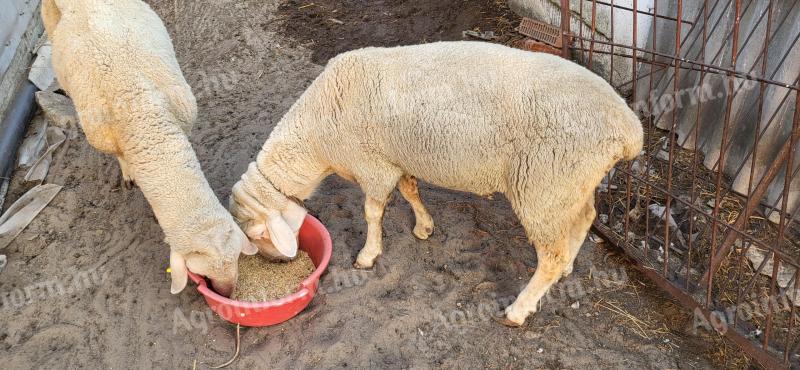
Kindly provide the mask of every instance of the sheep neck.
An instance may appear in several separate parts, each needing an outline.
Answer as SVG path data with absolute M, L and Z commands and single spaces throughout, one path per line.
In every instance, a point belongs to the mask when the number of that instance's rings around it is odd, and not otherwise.
M 128 162 L 133 174 L 134 179 L 152 208 L 170 244 L 179 239 L 188 239 L 196 235 L 205 235 L 217 227 L 225 224 L 223 219 L 225 211 L 205 178 L 198 160 L 187 137 L 175 125 L 168 125 L 168 132 L 163 132 L 159 135 L 137 135 L 138 140 L 127 140 L 123 142 L 136 143 L 123 149 L 123 156 Z M 151 137 L 159 142 L 149 142 Z
M 273 147 L 266 146 L 257 159 L 257 165 L 262 177 L 273 187 L 285 196 L 298 198 L 302 200 L 307 199 L 327 174 L 323 166 L 316 160 L 309 149 L 298 146 L 294 146 L 291 150 L 283 145 L 277 145 Z

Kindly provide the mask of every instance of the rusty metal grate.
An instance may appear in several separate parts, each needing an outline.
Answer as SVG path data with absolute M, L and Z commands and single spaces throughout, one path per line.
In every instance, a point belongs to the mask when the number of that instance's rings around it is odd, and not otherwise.
M 557 27 L 541 22 L 533 20 L 529 18 L 523 18 L 517 32 L 533 39 L 557 48 L 562 48 L 562 43 L 561 30 Z
M 792 26 L 800 21 L 800 2 L 721 0 L 672 1 L 654 0 L 652 10 L 642 12 L 634 0 L 625 7 L 609 2 L 583 0 L 575 11 L 562 1 L 561 32 L 541 31 L 541 23 L 524 20 L 519 32 L 534 35 L 570 34 L 570 23 L 579 23 L 580 29 L 572 33 L 578 60 L 603 76 L 630 99 L 631 106 L 640 113 L 645 134 L 644 150 L 638 159 L 618 166 L 603 182 L 596 197 L 599 216 L 592 230 L 633 258 L 640 270 L 694 313 L 696 319 L 710 324 L 706 328 L 724 335 L 765 368 L 800 368 L 800 196 L 800 154 L 800 70 L 792 66 L 791 50 L 800 46 L 800 33 Z M 713 93 L 704 98 L 690 95 L 711 86 Z M 615 21 L 614 16 L 632 20 L 628 30 Z M 646 33 L 646 42 L 626 44 L 616 40 L 643 40 Z M 650 26 L 642 29 L 638 20 L 649 18 Z M 672 102 L 668 109 L 656 109 L 665 101 Z M 597 17 L 599 7 L 607 7 L 603 17 Z

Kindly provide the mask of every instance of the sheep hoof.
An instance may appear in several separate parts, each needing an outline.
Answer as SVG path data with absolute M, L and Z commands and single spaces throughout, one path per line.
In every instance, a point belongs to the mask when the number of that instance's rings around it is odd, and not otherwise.
M 357 269 L 371 269 L 374 265 L 375 261 L 379 255 L 379 254 L 372 257 L 371 258 L 360 255 L 354 263 L 353 266 Z
M 416 225 L 413 231 L 414 236 L 418 238 L 419 239 L 424 240 L 428 239 L 430 235 L 432 235 L 433 231 L 433 227 L 431 226 L 424 226 Z
M 357 269 L 370 269 L 373 267 L 374 263 L 370 263 L 370 264 L 363 263 L 363 264 L 358 261 L 357 261 L 353 263 L 353 267 Z
M 504 316 L 496 318 L 496 321 L 506 326 L 511 327 L 519 327 L 523 325 L 525 321 L 527 315 L 521 315 L 513 309 L 513 304 L 507 307 L 504 311 Z
M 520 323 L 511 320 L 505 316 L 500 317 L 494 316 L 492 316 L 493 320 L 505 326 L 515 328 L 521 327 L 524 322 Z
M 126 190 L 130 190 L 136 187 L 136 184 L 134 180 L 130 179 L 126 180 L 124 180 L 122 181 L 122 185 Z
M 123 188 L 127 190 L 131 190 L 135 186 L 135 182 L 131 179 L 124 176 L 123 175 L 120 179 L 120 188 Z

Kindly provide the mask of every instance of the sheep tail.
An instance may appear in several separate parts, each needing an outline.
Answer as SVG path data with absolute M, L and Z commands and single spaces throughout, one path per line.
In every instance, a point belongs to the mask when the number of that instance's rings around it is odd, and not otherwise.
M 641 153 L 643 146 L 643 131 L 640 119 L 631 109 L 626 106 L 621 110 L 613 110 L 611 117 L 613 121 L 619 129 L 622 140 L 622 158 L 625 160 L 633 160 Z

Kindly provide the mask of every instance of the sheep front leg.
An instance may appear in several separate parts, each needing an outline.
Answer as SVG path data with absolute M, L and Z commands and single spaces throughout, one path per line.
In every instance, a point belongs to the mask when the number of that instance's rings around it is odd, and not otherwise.
M 368 196 L 366 197 L 365 206 L 365 217 L 367 224 L 367 236 L 365 244 L 360 252 L 353 267 L 364 269 L 370 268 L 373 266 L 376 259 L 382 252 L 382 220 L 385 208 L 388 199 L 388 195 L 382 199 L 378 199 Z
M 417 238 L 424 240 L 428 238 L 433 233 L 434 227 L 432 218 L 426 209 L 420 197 L 417 184 L 417 180 L 412 176 L 404 175 L 398 183 L 398 188 L 403 197 L 408 201 L 412 208 L 415 215 L 415 225 L 413 233 Z
M 529 315 L 537 311 L 540 300 L 554 283 L 561 277 L 569 261 L 569 238 L 565 238 L 551 245 L 540 244 L 536 244 L 537 249 L 538 265 L 532 278 L 525 288 L 518 296 L 514 303 L 506 308 L 505 312 L 506 316 L 502 323 L 508 326 L 516 327 L 521 326 Z

